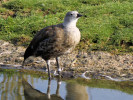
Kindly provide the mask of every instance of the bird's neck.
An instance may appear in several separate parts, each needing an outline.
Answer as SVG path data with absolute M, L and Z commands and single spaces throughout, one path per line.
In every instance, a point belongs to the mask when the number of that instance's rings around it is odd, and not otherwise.
M 69 21 L 64 20 L 63 25 L 63 26 L 73 28 L 71 27 L 76 27 L 77 20 Z

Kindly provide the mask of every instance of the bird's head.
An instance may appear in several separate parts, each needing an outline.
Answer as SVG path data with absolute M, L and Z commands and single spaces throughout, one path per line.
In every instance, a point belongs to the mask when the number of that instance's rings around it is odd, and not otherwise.
M 74 25 L 75 27 L 77 20 L 83 15 L 80 14 L 76 11 L 71 11 L 67 13 L 64 19 L 64 23 L 63 24 L 64 26 L 69 25 L 69 26 L 72 25 L 73 26 Z

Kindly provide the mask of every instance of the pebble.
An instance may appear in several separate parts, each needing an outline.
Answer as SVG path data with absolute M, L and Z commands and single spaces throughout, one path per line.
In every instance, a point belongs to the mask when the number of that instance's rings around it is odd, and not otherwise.
M 132 79 L 130 78 L 132 77 L 133 79 L 133 55 L 131 54 L 124 54 L 118 55 L 112 54 L 108 52 L 102 51 L 93 51 L 89 52 L 81 51 L 73 51 L 72 53 L 68 55 L 64 55 L 60 57 L 60 62 L 59 62 L 61 67 L 64 67 L 64 71 L 70 71 L 70 73 L 69 74 L 65 72 L 64 76 L 68 75 L 67 74 L 71 77 L 75 76 L 71 73 L 74 72 L 80 73 L 86 71 L 91 72 L 89 71 L 94 72 L 89 74 L 88 73 L 88 77 L 95 78 L 99 79 L 100 75 L 98 73 L 105 75 L 111 76 L 115 78 L 119 77 L 120 78 L 124 77 Z M 23 61 L 23 56 L 26 48 L 25 48 L 21 46 L 16 46 L 8 42 L 1 40 L 0 41 L 0 63 L 17 65 L 21 65 Z M 43 58 L 37 57 L 38 58 L 30 57 L 26 62 L 26 67 L 30 67 L 31 69 L 34 65 L 34 68 L 39 69 L 46 68 L 46 64 L 44 60 L 41 59 Z M 51 69 L 56 69 L 56 64 L 54 58 L 51 62 Z

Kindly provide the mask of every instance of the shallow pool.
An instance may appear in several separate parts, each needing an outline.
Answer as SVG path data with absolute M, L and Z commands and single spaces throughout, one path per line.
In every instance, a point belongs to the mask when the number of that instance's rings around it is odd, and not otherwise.
M 21 74 L 10 74 L 0 73 L 0 100 L 50 100 L 48 99 L 53 100 L 133 100 L 133 93 L 124 92 L 120 91 L 122 89 L 116 90 L 118 89 L 99 88 L 94 86 L 89 86 L 89 83 L 86 87 L 86 85 L 82 85 L 75 82 L 71 82 L 61 81 L 61 79 L 53 79 L 50 81 L 47 80 L 40 77 L 37 77 L 33 75 Z M 112 88 L 114 87 L 109 87 Z M 123 87 L 118 87 L 121 88 Z M 97 84 L 96 85 L 97 87 Z M 132 87 L 131 88 L 132 90 Z

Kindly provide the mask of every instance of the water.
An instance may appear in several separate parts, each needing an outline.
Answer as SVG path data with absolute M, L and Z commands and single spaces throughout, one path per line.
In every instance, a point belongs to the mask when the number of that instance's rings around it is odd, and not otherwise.
M 120 89 L 119 90 L 115 89 L 99 88 L 98 89 L 97 84 L 92 86 L 87 86 L 76 83 L 62 81 L 59 79 L 54 79 L 50 81 L 49 81 L 45 79 L 39 78 L 35 76 L 31 75 L 27 75 L 23 74 L 24 75 L 16 74 L 6 74 L 0 73 L 0 100 L 50 100 L 47 98 L 51 98 L 51 100 L 133 100 L 133 92 L 129 89 L 132 89 L 132 87 L 130 88 L 125 88 L 124 90 L 125 92 L 120 91 Z M 128 93 L 128 91 L 131 91 L 131 92 Z M 120 88 L 122 87 L 118 87 Z M 122 88 L 124 88 L 123 86 Z

